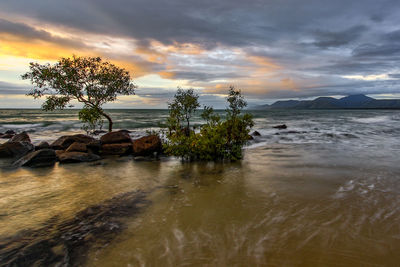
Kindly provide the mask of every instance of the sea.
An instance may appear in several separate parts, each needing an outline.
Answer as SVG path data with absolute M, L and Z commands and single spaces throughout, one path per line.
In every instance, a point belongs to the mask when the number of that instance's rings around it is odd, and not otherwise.
M 107 158 L 95 163 L 61 164 L 46 168 L 10 168 L 10 160 L 0 160 L 0 266 L 6 265 L 22 255 L 32 255 L 37 266 L 57 265 L 79 266 L 400 266 L 400 110 L 247 110 L 254 115 L 255 126 L 252 130 L 261 133 L 245 146 L 243 160 L 235 162 L 183 162 L 173 157 L 164 157 L 154 160 L 138 160 L 131 156 Z M 85 133 L 77 117 L 78 110 L 46 112 L 36 109 L 2 109 L 0 113 L 0 133 L 8 130 L 27 131 L 35 145 L 43 141 L 52 141 L 66 134 Z M 128 129 L 133 139 L 164 128 L 168 110 L 109 110 L 115 129 Z M 140 194 L 141 201 L 133 204 L 118 214 L 111 212 L 126 204 L 126 196 Z M 112 209 L 104 217 L 84 219 L 88 213 L 111 205 Z M 200 125 L 202 121 L 198 113 L 193 119 L 193 125 Z M 40 244 L 40 248 L 29 254 L 31 244 Z M 286 124 L 288 129 L 275 129 L 280 124 Z M 94 231 L 102 225 L 102 231 Z

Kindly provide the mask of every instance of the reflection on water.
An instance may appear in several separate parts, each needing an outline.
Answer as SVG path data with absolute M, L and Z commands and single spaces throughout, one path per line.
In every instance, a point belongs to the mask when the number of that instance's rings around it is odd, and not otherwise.
M 381 164 L 352 152 L 337 154 L 338 150 L 320 146 L 318 152 L 305 154 L 313 148 L 302 146 L 294 147 L 282 146 L 248 150 L 246 158 L 242 163 L 226 164 L 177 164 L 164 173 L 166 186 L 152 194 L 153 205 L 138 218 L 128 222 L 128 229 L 106 248 L 93 250 L 88 261 L 88 266 L 175 266 L 179 265 L 244 266 L 291 266 L 295 265 L 306 266 L 396 266 L 400 259 L 398 252 L 400 248 L 400 169 L 387 156 L 386 163 Z
M 170 164 L 177 164 L 173 162 L 136 162 L 129 158 L 111 158 L 101 162 L 82 164 L 57 165 L 53 168 L 44 168 L 36 169 L 22 168 L 15 170 L 0 170 L 0 237 L 11 235 L 23 229 L 37 228 L 46 221 L 55 216 L 66 218 L 89 206 L 111 198 L 116 195 L 124 192 L 149 189 L 162 182 L 163 175 L 159 175 L 162 170 L 168 168 Z

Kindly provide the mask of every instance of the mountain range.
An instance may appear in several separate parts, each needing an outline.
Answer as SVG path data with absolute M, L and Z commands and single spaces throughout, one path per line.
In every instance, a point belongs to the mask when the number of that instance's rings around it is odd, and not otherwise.
M 278 101 L 270 105 L 266 104 L 255 107 L 255 109 L 322 109 L 400 109 L 400 99 L 375 99 L 362 94 L 358 94 L 356 95 L 350 95 L 339 99 L 331 97 L 319 97 L 313 100 L 296 100 Z

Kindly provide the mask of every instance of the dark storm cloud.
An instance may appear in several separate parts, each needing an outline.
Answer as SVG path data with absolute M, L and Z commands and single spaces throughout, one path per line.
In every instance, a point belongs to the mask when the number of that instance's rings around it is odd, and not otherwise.
M 397 43 L 388 43 L 381 45 L 369 44 L 365 44 L 360 46 L 353 50 L 353 56 L 356 57 L 362 58 L 363 57 L 382 57 L 380 58 L 389 57 L 393 58 L 392 57 L 396 56 L 396 57 L 400 55 L 400 45 Z
M 398 30 L 392 31 L 386 34 L 385 37 L 387 39 L 391 41 L 400 41 L 400 29 Z
M 316 42 L 313 44 L 321 48 L 338 47 L 349 44 L 358 39 L 361 35 L 363 33 L 367 30 L 367 27 L 363 25 L 355 26 L 350 28 L 343 31 L 334 32 L 332 31 L 324 31 L 318 30 L 315 34 Z
M 5 0 L 0 2 L 0 15 L 9 19 L 0 21 L 0 31 L 48 40 L 56 38 L 45 31 L 39 31 L 25 24 L 10 22 L 13 17 L 26 17 L 54 26 L 74 31 L 100 34 L 135 39 L 138 46 L 148 47 L 153 39 L 164 44 L 185 43 L 193 43 L 209 50 L 223 46 L 232 49 L 239 48 L 250 56 L 263 56 L 271 59 L 280 66 L 284 75 L 293 73 L 303 77 L 324 75 L 332 77 L 327 85 L 309 88 L 305 87 L 295 91 L 266 91 L 265 97 L 290 96 L 315 96 L 348 92 L 375 91 L 382 93 L 400 92 L 397 84 L 377 82 L 350 81 L 346 84 L 337 76 L 356 75 L 378 75 L 384 73 L 400 73 L 398 62 L 400 54 L 400 16 L 400 4 L 398 0 L 368 0 L 358 1 L 338 0 L 334 1 L 322 0 L 248 0 L 202 0 L 133 0 L 75 0 L 63 1 L 41 0 Z M 247 62 L 233 62 L 222 57 L 211 61 L 206 52 L 204 58 L 199 58 L 192 64 L 172 68 L 176 79 L 184 79 L 204 82 L 216 79 L 228 79 L 233 80 L 242 78 L 246 73 L 218 70 L 218 59 L 222 68 L 228 67 L 227 63 L 245 66 Z M 147 67 L 155 71 L 165 71 L 164 65 L 156 65 Z M 68 40 L 55 40 L 57 42 L 67 42 Z
M 176 71 L 171 71 L 170 73 L 172 74 L 175 79 L 186 80 L 193 81 L 191 82 L 196 82 L 200 81 L 205 82 L 221 79 L 236 79 L 246 77 L 245 75 L 241 75 L 240 73 L 231 72 L 215 73 L 204 72 Z
M 306 98 L 310 98 L 318 96 L 321 96 L 320 92 L 324 92 L 323 96 L 347 95 L 358 94 L 374 95 L 385 94 L 395 94 L 400 92 L 400 83 L 392 81 L 354 81 L 352 82 L 343 83 L 337 84 L 327 84 L 314 87 L 304 87 L 299 90 L 295 91 L 285 90 L 275 90 L 270 92 L 265 96 L 263 97 L 251 95 L 248 97 L 251 99 L 258 99 L 262 98 L 269 99 L 276 99 L 299 98 L 301 99 Z
M 39 40 L 46 41 L 66 46 L 71 47 L 79 47 L 81 48 L 86 46 L 78 40 L 75 40 L 57 37 L 52 35 L 48 32 L 43 30 L 38 30 L 26 24 L 22 23 L 13 22 L 0 18 L 0 33 L 11 34 L 27 40 Z
M 300 2 L 296 0 L 266 1 L 252 0 L 248 1 L 230 0 L 213 1 L 209 0 L 198 1 L 194 0 L 172 0 L 168 1 L 160 0 L 153 1 L 141 0 L 132 1 L 128 0 L 111 1 L 101 0 L 81 0 L 59 1 L 39 0 L 33 1 L 21 0 L 1 1 L 0 6 L 1 10 L 33 17 L 40 20 L 57 25 L 66 26 L 85 31 L 114 35 L 130 36 L 140 40 L 153 39 L 166 43 L 174 41 L 183 42 L 195 42 L 210 46 L 220 43 L 236 46 L 275 41 L 282 36 L 290 36 L 297 37 L 303 35 L 307 30 L 324 27 L 321 32 L 325 31 L 340 35 L 347 35 L 346 28 L 362 20 L 371 20 L 371 16 L 377 16 L 376 12 L 379 8 L 385 10 L 390 7 L 396 6 L 396 1 L 392 0 L 374 1 L 370 0 L 349 2 L 344 0 L 334 1 L 325 1 L 309 0 Z M 377 14 L 382 17 L 387 14 Z
M 345 76 L 346 75 L 369 75 L 376 74 L 378 70 L 379 73 L 386 72 L 391 70 L 396 66 L 394 62 L 378 61 L 364 62 L 355 60 L 351 58 L 341 61 L 334 61 L 329 64 L 319 66 L 315 68 L 307 69 L 309 71 L 327 74 L 341 75 Z

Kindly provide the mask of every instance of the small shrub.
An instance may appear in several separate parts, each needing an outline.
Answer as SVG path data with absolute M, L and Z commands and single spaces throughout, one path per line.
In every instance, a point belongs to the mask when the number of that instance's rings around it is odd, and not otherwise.
M 205 160 L 209 161 L 228 160 L 234 161 L 243 158 L 242 149 L 248 140 L 249 133 L 251 128 L 254 125 L 251 114 L 241 114 L 243 108 L 247 105 L 240 91 L 231 86 L 229 92 L 227 99 L 228 104 L 226 119 L 222 121 L 220 116 L 214 112 L 213 108 L 205 106 L 201 116 L 205 120 L 205 124 L 201 125 L 198 134 L 190 127 L 190 118 L 196 112 L 196 108 L 200 106 L 198 102 L 198 95 L 194 94 L 192 89 L 185 91 L 179 88 L 173 102 L 169 104 L 169 117 L 167 120 L 167 140 L 164 146 L 166 153 L 172 155 L 180 157 L 184 160 Z M 185 121 L 185 125 L 181 124 Z

